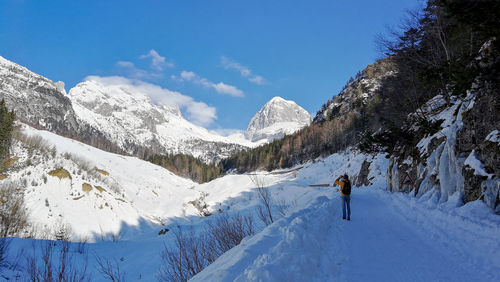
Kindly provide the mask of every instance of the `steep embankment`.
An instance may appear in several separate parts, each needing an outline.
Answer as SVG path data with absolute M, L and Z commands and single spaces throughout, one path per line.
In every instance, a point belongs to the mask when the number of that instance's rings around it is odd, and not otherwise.
M 391 159 L 388 174 L 388 186 L 391 190 L 408 192 L 414 188 L 416 197 L 420 197 L 430 191 L 438 198 L 440 202 L 444 202 L 455 193 L 460 194 L 459 199 L 465 203 L 481 199 L 496 213 L 500 213 L 500 144 L 499 140 L 500 118 L 500 103 L 498 96 L 499 83 L 496 78 L 489 77 L 495 72 L 492 68 L 493 63 L 499 61 L 492 46 L 493 42 L 489 41 L 482 48 L 476 60 L 484 72 L 478 76 L 465 97 L 452 96 L 447 100 L 442 95 L 435 96 L 409 117 L 410 122 L 406 129 L 410 136 L 405 142 L 398 142 Z M 409 187 L 401 184 L 402 179 L 407 172 L 415 181 L 414 187 Z M 430 132 L 423 129 L 422 122 L 418 122 L 417 115 L 425 117 L 425 123 L 433 125 L 434 129 Z

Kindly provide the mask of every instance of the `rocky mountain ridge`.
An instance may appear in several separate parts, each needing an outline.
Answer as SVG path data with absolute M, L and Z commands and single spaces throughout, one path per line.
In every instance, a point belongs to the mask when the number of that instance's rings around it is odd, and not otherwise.
M 264 139 L 271 141 L 274 139 L 283 137 L 286 134 L 291 134 L 304 127 L 310 124 L 311 118 L 308 112 L 294 102 L 280 97 L 274 97 L 261 108 L 251 120 L 246 131 L 247 138 L 253 141 L 258 141 Z
M 23 121 L 34 126 L 50 130 L 63 135 L 69 135 L 80 132 L 80 126 L 77 121 L 76 115 L 68 98 L 64 89 L 64 83 L 60 82 L 54 82 L 42 76 L 36 74 L 30 71 L 26 68 L 18 65 L 0 56 L 0 98 L 5 100 L 7 107 L 14 110 L 18 118 Z
M 184 119 L 178 107 L 154 102 L 147 94 L 126 84 L 117 83 L 109 85 L 90 79 L 79 84 L 66 93 L 63 82 L 54 82 L 0 56 L 0 98 L 5 99 L 7 106 L 12 109 L 20 120 L 36 128 L 43 129 L 78 140 L 104 150 L 117 153 L 135 155 L 145 159 L 156 154 L 187 154 L 201 159 L 207 163 L 215 162 L 245 148 L 253 147 L 296 130 L 300 127 L 306 125 L 310 119 L 309 114 L 293 102 L 278 98 L 274 99 L 267 104 L 276 106 L 268 108 L 258 119 L 261 124 L 249 125 L 249 130 L 252 134 L 252 140 L 226 137 L 211 132 Z M 290 110 L 297 115 L 290 115 Z M 279 113 L 281 109 L 287 113 Z

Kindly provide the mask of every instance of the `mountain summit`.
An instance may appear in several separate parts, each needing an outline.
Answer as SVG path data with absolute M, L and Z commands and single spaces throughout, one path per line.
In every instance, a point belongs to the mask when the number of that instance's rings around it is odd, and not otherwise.
M 305 110 L 294 102 L 280 97 L 274 97 L 261 108 L 251 120 L 246 131 L 247 138 L 254 142 L 264 139 L 268 139 L 269 142 L 274 139 L 283 137 L 286 134 L 290 134 L 310 124 L 311 120 L 310 114 Z

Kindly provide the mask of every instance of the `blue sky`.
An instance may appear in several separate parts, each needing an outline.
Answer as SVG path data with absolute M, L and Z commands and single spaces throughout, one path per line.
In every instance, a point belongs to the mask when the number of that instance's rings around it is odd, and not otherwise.
M 55 81 L 65 81 L 66 91 L 89 76 L 104 78 L 112 76 L 133 84 L 153 84 L 166 90 L 164 96 L 173 91 L 185 98 L 181 109 L 187 118 L 210 129 L 245 129 L 250 119 L 267 101 L 276 96 L 295 101 L 313 115 L 329 99 L 338 93 L 348 79 L 380 56 L 374 44 L 374 35 L 385 32 L 387 26 L 396 26 L 406 9 L 418 7 L 418 0 L 342 1 L 286 1 L 278 0 L 258 1 L 176 1 L 144 0 L 97 1 L 55 0 L 46 1 L 32 0 L 1 0 L 0 5 L 0 55 Z M 197 116 L 196 110 L 207 111 Z

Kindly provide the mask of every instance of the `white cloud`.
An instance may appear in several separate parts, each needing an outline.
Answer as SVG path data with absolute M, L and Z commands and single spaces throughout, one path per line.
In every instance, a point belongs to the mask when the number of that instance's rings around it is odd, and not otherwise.
M 257 75 L 251 78 L 249 78 L 249 81 L 258 85 L 262 85 L 266 84 L 266 80 L 261 76 Z
M 193 72 L 189 71 L 182 71 L 180 75 L 181 78 L 185 80 L 189 81 L 195 78 L 196 76 L 197 75 Z
M 185 81 L 189 81 L 194 83 L 199 84 L 206 88 L 210 88 L 214 89 L 218 93 L 228 95 L 235 97 L 244 97 L 244 92 L 236 87 L 234 86 L 223 83 L 224 82 L 215 83 L 205 78 L 203 78 L 191 71 L 182 71 L 179 76 L 173 75 L 170 77 L 174 80 L 182 82 Z
M 223 94 L 227 94 L 236 97 L 242 97 L 244 96 L 243 91 L 240 90 L 234 86 L 228 85 L 224 83 L 220 82 L 216 84 L 211 83 L 210 86 L 210 87 L 214 88 L 217 92 Z
M 243 77 L 247 77 L 251 75 L 251 70 L 237 62 L 231 60 L 224 56 L 221 57 L 221 62 L 224 68 L 227 69 L 233 69 L 238 70 Z
M 162 77 L 162 74 L 158 72 L 149 72 L 145 70 L 136 67 L 134 63 L 127 61 L 117 61 L 116 65 L 122 68 L 126 71 L 127 75 L 128 76 L 137 79 L 153 79 Z
M 190 104 L 190 106 L 186 108 L 187 115 L 189 120 L 196 124 L 202 125 L 203 126 L 207 126 L 211 124 L 217 118 L 216 113 L 216 109 L 213 107 L 211 107 L 202 102 L 194 102 Z
M 216 112 L 216 108 L 209 106 L 202 102 L 195 101 L 192 97 L 161 87 L 161 86 L 135 79 L 131 79 L 119 76 L 99 77 L 101 76 L 89 76 L 84 79 L 87 80 L 94 80 L 106 86 L 114 86 L 118 85 L 148 95 L 155 104 L 178 107 L 179 109 L 183 109 L 187 116 L 186 117 L 189 121 L 202 126 L 208 126 L 214 122 L 217 118 Z
M 139 57 L 140 59 L 144 59 L 151 58 L 151 68 L 158 71 L 162 71 L 164 67 L 170 67 L 170 68 L 174 67 L 174 63 L 167 62 L 165 57 L 159 55 L 159 54 L 156 50 L 152 49 L 148 52 L 148 53 Z
M 118 61 L 117 64 L 118 66 L 128 68 L 135 67 L 134 63 L 127 61 Z
M 263 85 L 267 83 L 267 82 L 262 76 L 258 75 L 252 74 L 252 72 L 248 67 L 244 66 L 237 62 L 229 59 L 228 57 L 222 56 L 221 58 L 221 62 L 222 66 L 226 69 L 232 69 L 236 70 L 240 72 L 241 76 L 246 78 L 252 83 L 259 85 Z

